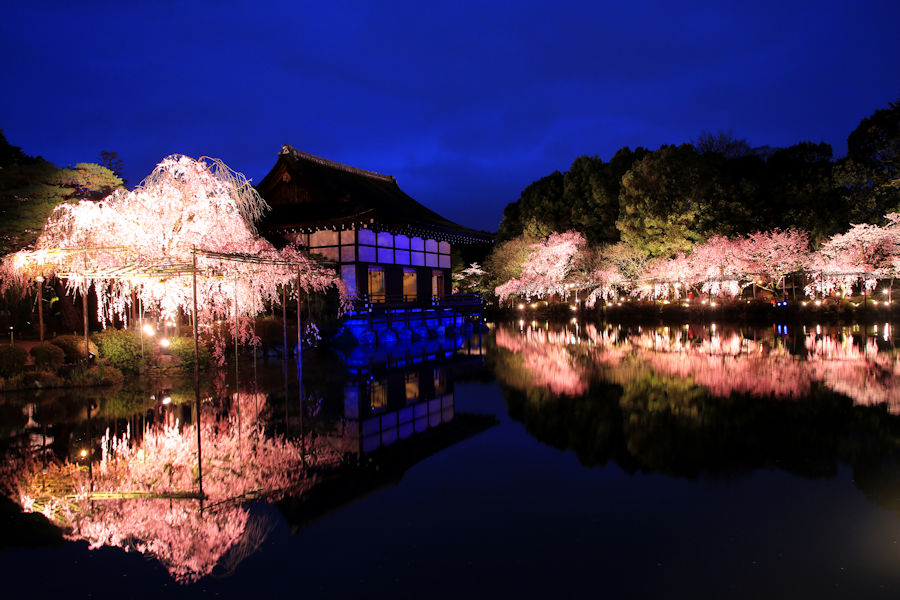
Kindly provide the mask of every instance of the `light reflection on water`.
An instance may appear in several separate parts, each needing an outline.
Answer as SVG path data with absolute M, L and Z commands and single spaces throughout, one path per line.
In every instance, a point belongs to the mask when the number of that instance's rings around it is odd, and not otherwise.
M 515 354 L 521 362 L 520 373 L 505 378 L 521 388 L 543 387 L 555 394 L 579 395 L 585 393 L 592 378 L 624 383 L 648 370 L 657 374 L 689 379 L 715 396 L 727 397 L 733 394 L 783 398 L 803 398 L 810 395 L 814 386 L 821 386 L 847 396 L 860 405 L 885 405 L 892 414 L 900 413 L 900 357 L 890 326 L 874 327 L 871 335 L 857 327 L 791 327 L 779 325 L 763 330 L 744 330 L 714 325 L 624 329 L 620 326 L 569 323 L 546 327 L 500 325 L 495 329 L 497 349 Z
M 424 580 L 443 577 L 449 564 L 460 578 L 446 589 L 474 585 L 458 561 L 479 557 L 492 567 L 478 578 L 531 589 L 521 566 L 548 560 L 539 550 L 550 547 L 572 581 L 597 582 L 592 574 L 578 581 L 568 568 L 571 563 L 616 564 L 619 570 L 642 569 L 645 546 L 672 547 L 671 557 L 704 552 L 685 523 L 698 522 L 712 539 L 722 527 L 707 516 L 714 504 L 735 538 L 717 542 L 756 555 L 770 551 L 763 541 L 751 548 L 745 540 L 789 530 L 799 516 L 817 523 L 834 515 L 812 501 L 834 494 L 841 511 L 861 497 L 885 511 L 870 537 L 886 546 L 900 516 L 900 442 L 897 340 L 892 328 L 778 326 L 754 331 L 724 325 L 627 328 L 575 321 L 563 324 L 515 322 L 497 325 L 483 338 L 445 339 L 337 354 L 313 353 L 304 359 L 302 392 L 292 367 L 287 386 L 279 363 L 240 369 L 259 377 L 206 390 L 202 414 L 203 500 L 199 499 L 193 390 L 171 381 L 152 393 L 123 390 L 0 399 L 3 447 L 20 470 L 3 474 L 18 502 L 66 527 L 67 538 L 154 555 L 180 584 L 210 585 L 210 574 L 241 576 L 244 558 L 263 553 L 272 530 L 292 528 L 302 541 L 278 548 L 299 553 L 276 559 L 292 565 L 306 561 L 324 570 L 333 558 L 317 560 L 326 531 L 338 538 L 370 527 L 380 535 L 355 535 L 331 544 L 346 553 L 348 544 L 371 561 L 389 544 L 391 561 L 420 565 Z M 770 506 L 772 490 L 786 481 L 810 503 L 799 512 L 774 512 L 777 528 L 741 521 L 738 511 Z M 828 544 L 806 544 L 798 538 L 795 551 L 830 565 Z M 392 572 L 390 564 L 357 562 L 348 567 L 373 577 Z M 702 566 L 685 563 L 685 578 L 696 582 L 709 575 Z M 426 522 L 443 532 L 424 552 Z M 683 527 L 678 544 L 657 532 Z M 253 510 L 248 501 L 276 503 L 270 511 Z M 697 484 L 697 478 L 723 484 L 717 488 Z M 791 564 L 805 578 L 804 559 Z M 482 406 L 471 396 L 477 389 L 486 397 Z M 821 530 L 843 542 L 836 528 Z M 305 555 L 296 549 L 312 538 Z
M 339 476 L 347 479 L 358 468 L 366 471 L 379 450 L 403 446 L 409 455 L 417 455 L 413 444 L 428 433 L 434 450 L 493 425 L 493 420 L 457 418 L 454 408 L 453 382 L 448 370 L 453 363 L 483 362 L 481 346 L 475 341 L 449 338 L 375 349 L 367 354 L 358 347 L 348 355 L 310 352 L 304 359 L 302 386 L 293 367 L 283 371 L 279 363 L 251 369 L 259 377 L 236 386 L 223 378 L 207 383 L 202 395 L 199 442 L 193 390 L 172 379 L 144 388 L 10 395 L 4 403 L 4 464 L 0 472 L 0 490 L 28 512 L 40 513 L 63 530 L 65 539 L 87 541 L 92 549 L 109 546 L 154 556 L 179 583 L 191 583 L 240 560 L 263 542 L 272 524 L 250 514 L 248 502 L 277 502 L 288 496 L 296 509 L 310 490 Z M 301 519 L 311 519 L 307 509 Z

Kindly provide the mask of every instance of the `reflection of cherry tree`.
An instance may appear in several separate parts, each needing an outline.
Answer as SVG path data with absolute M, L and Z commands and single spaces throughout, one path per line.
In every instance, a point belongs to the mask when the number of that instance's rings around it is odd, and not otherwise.
M 588 356 L 592 365 L 607 367 L 603 377 L 624 384 L 649 369 L 658 373 L 691 380 L 716 396 L 725 397 L 735 394 L 781 398 L 799 398 L 808 395 L 814 382 L 818 382 L 853 399 L 858 404 L 886 404 L 891 412 L 900 412 L 900 356 L 878 351 L 877 343 L 871 338 L 860 346 L 849 335 L 840 340 L 834 336 L 806 336 L 806 354 L 792 354 L 777 340 L 754 340 L 735 333 L 705 332 L 696 336 L 694 330 L 661 328 L 623 336 L 611 328 L 600 330 L 588 324 L 583 337 L 576 337 L 568 328 L 562 332 L 549 332 L 532 328 L 521 333 L 501 326 L 497 330 L 498 346 L 521 356 L 527 374 L 510 383 L 519 387 L 542 386 L 556 393 L 577 394 L 587 390 L 590 364 L 585 364 L 582 356 Z
M 163 562 L 178 581 L 193 581 L 211 572 L 222 556 L 253 531 L 247 531 L 248 514 L 241 502 L 263 497 L 274 500 L 286 493 L 299 494 L 314 483 L 307 468 L 334 464 L 340 457 L 316 440 L 307 443 L 264 435 L 261 414 L 266 405 L 263 396 L 239 394 L 234 397 L 229 411 L 224 416 L 204 415 L 202 429 L 204 511 L 198 505 L 197 436 L 195 425 L 169 425 L 145 430 L 141 440 L 132 439 L 129 431 L 117 438 L 106 432 L 101 441 L 101 459 L 90 470 L 67 463 L 52 466 L 44 473 L 40 465 L 29 465 L 18 474 L 18 500 L 26 511 L 41 512 L 67 529 L 67 538 L 88 540 L 93 548 L 108 545 L 154 555 Z
M 655 352 L 646 354 L 644 358 L 652 369 L 660 373 L 691 379 L 715 396 L 726 397 L 736 393 L 763 397 L 792 398 L 801 397 L 809 392 L 810 378 L 802 363 L 786 355 L 776 353 L 720 354 L 709 352 L 701 346 L 672 353 Z M 724 343 L 733 346 L 740 343 L 736 335 Z M 710 346 L 721 345 L 714 343 Z
M 522 357 L 524 370 L 528 379 L 527 387 L 544 387 L 556 394 L 579 395 L 587 389 L 587 381 L 583 369 L 579 367 L 574 355 L 568 349 L 569 344 L 577 344 L 577 338 L 567 331 L 555 332 L 530 328 L 521 334 L 513 329 L 502 326 L 497 329 L 495 338 L 497 346 Z
M 199 272 L 212 276 L 198 278 L 197 294 L 202 320 L 239 313 L 255 314 L 263 310 L 264 302 L 277 300 L 277 287 L 293 283 L 310 292 L 321 292 L 332 286 L 342 290 L 339 278 L 330 270 L 322 268 L 294 246 L 280 252 L 258 235 L 254 225 L 268 208 L 248 181 L 218 161 L 198 161 L 175 154 L 162 161 L 140 186 L 131 192 L 119 191 L 100 202 L 87 201 L 57 206 L 36 243 L 35 251 L 16 253 L 6 263 L 6 278 L 55 274 L 66 277 L 71 292 L 94 285 L 98 299 L 98 317 L 105 323 L 116 317 L 126 319 L 135 297 L 147 308 L 171 318 L 180 310 L 190 314 L 194 302 L 190 272 L 195 253 Z
M 890 412 L 900 415 L 900 356 L 892 356 L 888 353 L 880 352 L 875 339 L 869 338 L 859 345 L 851 336 L 822 336 L 811 333 L 806 336 L 805 345 L 807 352 L 807 360 L 805 364 L 811 372 L 814 379 L 822 381 L 829 388 L 853 399 L 855 403 L 865 405 L 886 404 Z

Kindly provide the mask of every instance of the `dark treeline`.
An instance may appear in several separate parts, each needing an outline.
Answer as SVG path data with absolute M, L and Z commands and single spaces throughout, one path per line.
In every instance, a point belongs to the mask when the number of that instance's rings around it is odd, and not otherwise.
M 81 163 L 61 169 L 39 156 L 29 156 L 20 148 L 9 143 L 0 128 L 0 255 L 15 251 L 34 243 L 49 215 L 56 206 L 63 203 L 87 199 L 100 200 L 125 184 L 120 175 L 122 163 L 115 152 L 101 151 L 98 163 Z
M 803 142 L 784 148 L 751 148 L 747 142 L 727 133 L 703 134 L 689 144 L 663 146 L 656 150 L 621 148 L 607 162 L 596 156 L 578 156 L 567 173 L 554 172 L 525 187 L 518 200 L 506 206 L 497 239 L 502 243 L 523 236 L 533 239 L 572 229 L 580 231 L 591 244 L 626 242 L 647 256 L 665 256 L 690 249 L 693 244 L 716 234 L 734 236 L 759 230 L 798 228 L 807 230 L 814 245 L 832 235 L 846 230 L 851 223 L 878 223 L 888 211 L 900 211 L 900 101 L 862 120 L 848 138 L 848 156 L 835 160 L 830 144 Z

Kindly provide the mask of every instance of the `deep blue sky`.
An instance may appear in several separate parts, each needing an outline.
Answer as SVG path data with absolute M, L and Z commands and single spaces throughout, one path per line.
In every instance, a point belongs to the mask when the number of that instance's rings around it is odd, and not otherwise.
M 7 2 L 0 13 L 0 53 L 4 86 L 0 96 L 0 125 L 11 143 L 60 165 L 96 160 L 101 150 L 116 150 L 124 161 L 126 178 L 134 186 L 168 153 L 216 156 L 257 182 L 273 167 L 282 143 L 328 158 L 395 176 L 405 192 L 453 220 L 475 228 L 495 230 L 504 209 L 531 182 L 557 169 L 566 171 L 576 155 L 596 154 L 607 160 L 618 148 L 688 142 L 702 131 L 731 130 L 754 145 L 782 146 L 805 140 L 830 142 L 838 155 L 846 152 L 846 137 L 864 117 L 900 98 L 900 1 L 613 2 L 314 2 L 160 1 L 148 2 L 34 2 Z

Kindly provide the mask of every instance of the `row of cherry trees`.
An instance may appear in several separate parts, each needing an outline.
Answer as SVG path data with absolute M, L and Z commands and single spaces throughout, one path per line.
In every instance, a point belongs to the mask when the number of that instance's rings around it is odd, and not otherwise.
M 900 213 L 889 213 L 885 219 L 885 225 L 855 224 L 845 233 L 836 235 L 826 241 L 816 250 L 810 249 L 808 232 L 797 229 L 763 231 L 736 238 L 714 236 L 695 246 L 689 253 L 649 260 L 624 243 L 601 247 L 590 247 L 580 233 L 573 231 L 553 234 L 531 245 L 521 264 L 521 273 L 496 287 L 494 291 L 501 303 L 514 297 L 529 299 L 582 293 L 588 308 L 600 300 L 609 300 L 627 294 L 646 299 L 678 299 L 694 291 L 714 297 L 735 298 L 746 288 L 754 284 L 772 289 L 784 288 L 787 276 L 799 273 L 805 276 L 805 293 L 809 296 L 825 295 L 838 291 L 848 294 L 858 285 L 864 290 L 873 290 L 879 280 L 892 279 L 900 273 Z

